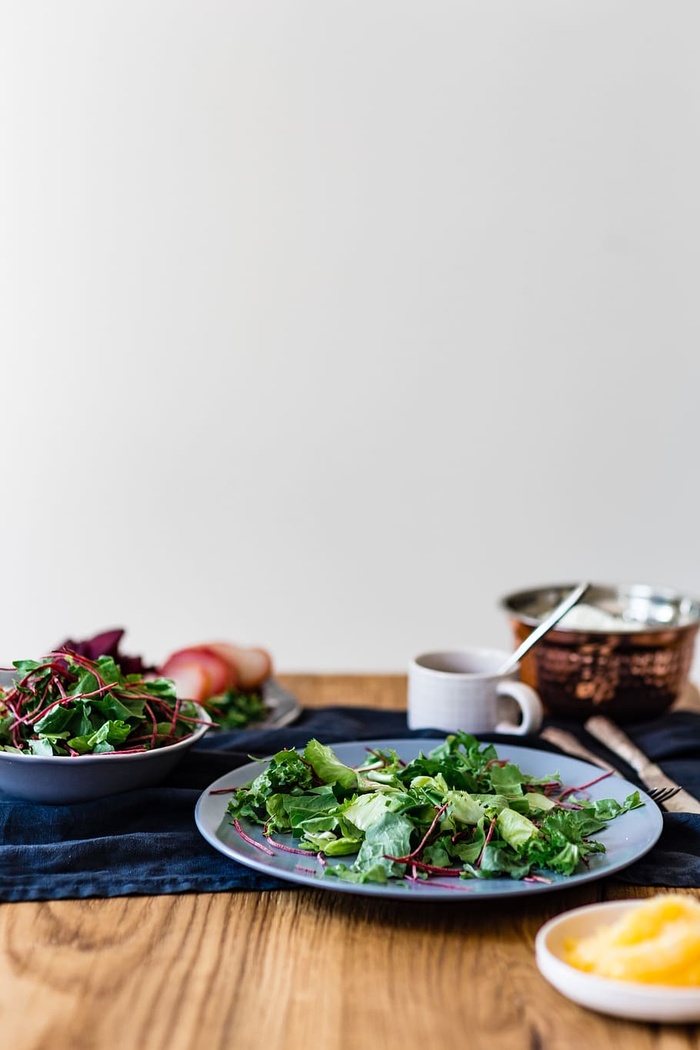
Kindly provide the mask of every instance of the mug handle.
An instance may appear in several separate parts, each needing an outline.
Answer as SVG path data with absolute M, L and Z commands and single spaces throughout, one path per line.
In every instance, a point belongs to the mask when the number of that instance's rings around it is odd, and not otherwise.
M 540 728 L 543 718 L 543 707 L 537 692 L 528 685 L 519 681 L 507 680 L 497 684 L 497 695 L 509 697 L 516 701 L 521 710 L 522 716 L 521 722 L 517 724 L 510 722 L 500 722 L 496 727 L 497 732 L 521 735 L 536 732 Z

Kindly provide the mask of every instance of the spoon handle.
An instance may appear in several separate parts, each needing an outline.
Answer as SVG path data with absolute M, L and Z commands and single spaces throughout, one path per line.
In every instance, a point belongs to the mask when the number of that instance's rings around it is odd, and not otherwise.
M 550 615 L 537 626 L 503 664 L 499 670 L 498 674 L 506 674 L 514 668 L 525 653 L 567 613 L 583 596 L 590 587 L 590 583 L 581 583 L 554 609 Z

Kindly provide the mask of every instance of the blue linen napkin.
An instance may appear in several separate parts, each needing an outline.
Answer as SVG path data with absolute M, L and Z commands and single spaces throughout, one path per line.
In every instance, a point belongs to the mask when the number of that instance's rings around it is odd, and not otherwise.
M 219 776 L 250 761 L 250 756 L 263 757 L 283 747 L 303 747 L 312 736 L 325 743 L 419 736 L 441 739 L 445 734 L 435 730 L 408 731 L 405 713 L 339 706 L 303 711 L 297 722 L 284 728 L 208 734 L 185 758 L 161 786 L 115 795 L 86 804 L 53 806 L 32 804 L 0 794 L 0 901 L 13 901 L 242 890 L 293 889 L 294 885 L 242 866 L 216 851 L 200 835 L 193 820 L 197 797 Z M 635 885 L 700 886 L 700 816 L 683 814 L 665 814 L 662 839 L 648 855 L 615 877 Z M 692 793 L 700 796 L 700 715 L 682 712 L 626 729 L 641 747 Z M 567 724 L 591 750 L 605 756 L 605 749 L 579 726 Z M 538 738 L 518 738 L 518 744 L 556 751 Z M 492 735 L 483 739 L 512 742 L 514 738 Z M 625 770 L 631 782 L 637 782 L 633 770 Z

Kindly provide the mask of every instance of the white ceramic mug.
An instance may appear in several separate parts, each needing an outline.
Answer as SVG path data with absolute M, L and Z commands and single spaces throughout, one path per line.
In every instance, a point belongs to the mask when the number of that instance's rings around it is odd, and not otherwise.
M 408 678 L 408 725 L 410 729 L 433 728 L 449 732 L 460 730 L 474 734 L 496 732 L 520 735 L 536 732 L 541 726 L 543 715 L 542 704 L 535 690 L 518 680 L 518 668 L 506 675 L 499 674 L 498 670 L 510 654 L 498 650 L 474 647 L 459 650 L 430 652 L 416 657 L 410 664 Z

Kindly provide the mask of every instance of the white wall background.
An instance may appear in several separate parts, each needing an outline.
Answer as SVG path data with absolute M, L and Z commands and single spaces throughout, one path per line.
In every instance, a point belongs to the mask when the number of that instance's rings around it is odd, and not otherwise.
M 127 625 L 129 649 L 159 660 L 178 645 L 217 637 L 270 646 L 280 670 L 403 670 L 411 654 L 430 645 L 510 642 L 497 598 L 520 585 L 588 579 L 657 582 L 700 595 L 698 449 L 700 202 L 700 8 L 694 0 L 355 0 L 0 0 L 0 352 L 2 356 L 0 661 L 38 654 L 65 636 Z

